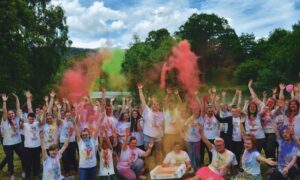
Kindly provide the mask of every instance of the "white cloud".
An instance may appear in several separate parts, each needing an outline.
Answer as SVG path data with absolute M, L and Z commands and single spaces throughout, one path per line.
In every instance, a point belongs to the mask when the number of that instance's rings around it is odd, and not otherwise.
M 78 0 L 52 0 L 51 3 L 56 5 L 61 4 L 66 12 L 71 39 L 74 47 L 89 47 L 94 48 L 102 46 L 117 46 L 128 47 L 135 33 L 143 40 L 147 36 L 148 32 L 162 28 L 168 29 L 170 33 L 174 33 L 178 29 L 180 25 L 184 24 L 193 13 L 214 13 L 221 17 L 225 17 L 238 34 L 244 32 L 249 33 L 253 32 L 258 37 L 266 37 L 274 28 L 279 27 L 287 29 L 291 29 L 291 25 L 297 22 L 300 15 L 299 10 L 295 10 L 295 1 L 291 0 L 274 0 L 256 1 L 234 0 L 211 0 L 193 4 L 188 4 L 188 1 L 182 0 L 173 0 L 163 1 L 157 0 L 145 1 L 147 0 L 139 1 L 133 5 L 116 10 L 108 7 L 101 0 L 96 0 L 88 7 L 83 6 Z

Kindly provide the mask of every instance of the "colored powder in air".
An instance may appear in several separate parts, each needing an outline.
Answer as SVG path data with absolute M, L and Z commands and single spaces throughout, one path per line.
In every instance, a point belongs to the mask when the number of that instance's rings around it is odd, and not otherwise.
M 178 73 L 177 78 L 178 82 L 183 86 L 183 90 L 185 91 L 185 98 L 187 103 L 190 108 L 196 108 L 198 103 L 196 102 L 195 93 L 198 89 L 200 85 L 199 76 L 198 78 L 199 72 L 199 70 L 197 62 L 198 57 L 190 50 L 190 46 L 187 40 L 182 40 L 178 45 L 172 49 L 172 54 L 167 61 L 163 66 L 161 74 L 161 86 L 162 88 L 166 88 L 166 79 L 167 73 L 174 69 L 176 69 Z
M 100 54 L 89 54 L 86 58 L 81 61 L 76 62 L 74 65 L 67 70 L 66 71 L 63 76 L 60 84 L 58 88 L 59 93 L 58 93 L 60 97 L 62 97 L 66 98 L 72 102 L 72 103 L 80 101 L 83 95 L 84 96 L 88 96 L 89 93 L 97 88 L 96 81 L 98 79 L 102 72 L 100 67 L 100 63 L 103 59 Z
M 120 49 L 113 49 L 109 51 L 109 53 L 108 58 L 105 59 L 102 64 L 101 67 L 103 70 L 103 71 L 107 77 L 107 86 L 109 89 L 120 90 L 126 90 L 127 84 L 126 78 L 124 76 L 121 72 L 122 66 L 122 64 L 124 60 L 125 55 L 124 50 Z

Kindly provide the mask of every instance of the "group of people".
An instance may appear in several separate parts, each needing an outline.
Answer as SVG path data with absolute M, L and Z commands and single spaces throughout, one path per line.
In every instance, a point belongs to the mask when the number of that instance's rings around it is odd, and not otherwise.
M 0 170 L 7 164 L 11 179 L 15 179 L 14 164 L 14 151 L 19 157 L 23 171 L 22 176 L 27 179 L 39 176 L 42 168 L 42 180 L 57 180 L 66 178 L 72 174 L 78 174 L 79 180 L 94 180 L 98 175 L 102 179 L 147 179 L 147 159 L 151 156 L 155 164 L 164 167 L 186 165 L 187 176 L 196 175 L 189 179 L 210 180 L 222 180 L 228 178 L 248 180 L 252 179 L 257 180 L 262 179 L 260 166 L 262 162 L 268 165 L 268 179 L 298 179 L 300 174 L 300 154 L 299 150 L 300 142 L 300 116 L 299 111 L 300 89 L 298 85 L 294 86 L 289 98 L 285 97 L 285 84 L 279 84 L 279 91 L 274 87 L 271 98 L 264 92 L 262 101 L 252 87 L 253 80 L 249 80 L 248 87 L 252 98 L 242 101 L 242 91 L 237 89 L 231 102 L 227 102 L 227 94 L 224 90 L 218 95 L 216 88 L 210 88 L 208 94 L 201 98 L 195 93 L 196 105 L 190 106 L 182 101 L 179 90 L 168 88 L 162 103 L 154 97 L 146 99 L 143 93 L 143 84 L 137 84 L 140 106 L 133 106 L 130 98 L 122 98 L 122 106 L 115 108 L 113 98 L 107 103 L 105 89 L 102 87 L 102 99 L 92 100 L 85 96 L 77 102 L 70 102 L 67 98 L 58 99 L 54 91 L 44 98 L 45 103 L 33 111 L 32 102 L 32 94 L 28 91 L 24 93 L 27 99 L 26 104 L 22 109 L 17 95 L 13 94 L 16 101 L 16 110 L 7 109 L 8 95 L 2 94 L 3 108 L 1 127 L 2 143 L 5 154 L 0 164 Z M 208 166 L 205 166 L 205 148 L 209 158 Z

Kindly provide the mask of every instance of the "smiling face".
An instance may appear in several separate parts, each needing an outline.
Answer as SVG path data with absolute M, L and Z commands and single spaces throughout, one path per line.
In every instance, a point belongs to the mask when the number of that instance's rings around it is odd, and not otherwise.
M 9 110 L 7 114 L 8 121 L 9 120 L 13 120 L 15 118 L 15 114 L 14 111 L 10 110 Z
M 159 104 L 157 100 L 152 100 L 151 108 L 155 113 L 155 111 L 159 111 Z
M 225 144 L 223 140 L 216 140 L 214 144 L 215 144 L 216 151 L 220 153 L 223 153 L 225 150 Z
M 82 129 L 81 136 L 82 140 L 86 140 L 90 138 L 90 134 L 88 129 L 86 127 L 83 131 Z

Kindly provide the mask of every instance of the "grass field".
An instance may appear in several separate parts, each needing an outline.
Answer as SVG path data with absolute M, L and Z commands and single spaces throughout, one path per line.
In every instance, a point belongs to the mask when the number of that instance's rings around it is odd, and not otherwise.
M 21 163 L 16 154 L 14 157 L 15 172 L 16 178 L 16 179 L 20 179 L 22 171 L 21 167 Z M 0 180 L 8 180 L 10 179 L 8 169 L 6 165 L 2 171 L 0 171 Z M 148 167 L 150 170 L 154 168 L 157 165 L 155 165 L 153 156 L 151 156 L 146 159 L 146 163 Z M 266 165 L 262 165 L 261 168 L 263 170 L 261 170 L 263 178 L 263 180 L 266 180 L 267 178 L 266 172 L 268 167 Z M 5 156 L 4 151 L 3 153 L 3 149 L 1 146 L 0 151 L 0 160 L 2 160 Z M 205 159 L 205 163 L 208 164 L 208 158 L 206 155 Z M 147 179 L 151 179 L 150 178 L 149 174 Z M 230 179 L 229 175 L 226 179 Z M 75 176 L 75 179 L 77 179 L 77 176 Z M 37 180 L 42 178 L 36 178 Z M 98 178 L 100 180 L 101 180 L 99 176 Z M 193 174 L 189 175 L 192 176 L 193 176 Z M 117 179 L 116 177 L 115 179 Z

